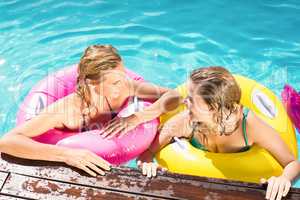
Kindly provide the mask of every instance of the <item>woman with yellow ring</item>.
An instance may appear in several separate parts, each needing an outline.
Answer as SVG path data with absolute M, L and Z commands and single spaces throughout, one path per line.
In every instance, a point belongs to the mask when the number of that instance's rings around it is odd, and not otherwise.
M 255 182 L 267 182 L 268 186 L 266 194 L 267 199 L 280 199 L 287 194 L 291 186 L 291 182 L 296 178 L 300 171 L 300 164 L 297 160 L 297 148 L 294 130 L 281 104 L 269 90 L 251 80 L 238 76 L 233 77 L 227 70 L 221 67 L 208 67 L 194 70 L 191 74 L 187 84 L 187 92 L 184 92 L 184 86 L 177 90 L 186 97 L 188 109 L 180 108 L 176 112 L 182 111 L 169 119 L 167 115 L 162 118 L 163 126 L 151 147 L 138 158 L 138 163 L 143 167 L 143 174 L 149 177 L 156 175 L 157 164 L 152 160 L 155 154 L 174 139 L 176 142 L 166 147 L 155 156 L 161 166 L 166 167 L 171 171 L 180 173 Z M 244 106 L 250 109 L 249 115 L 247 111 Z M 181 140 L 177 138 L 186 138 L 186 140 Z M 194 146 L 190 145 L 187 141 L 191 142 Z

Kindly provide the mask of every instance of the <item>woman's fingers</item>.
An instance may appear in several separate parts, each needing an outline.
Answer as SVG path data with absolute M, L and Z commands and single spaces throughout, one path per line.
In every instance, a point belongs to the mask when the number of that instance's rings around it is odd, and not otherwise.
M 156 163 L 152 162 L 148 163 L 149 162 L 143 162 L 140 160 L 137 161 L 137 166 L 141 168 L 142 170 L 142 174 L 149 177 L 153 177 L 157 176 L 157 170 L 160 170 L 164 172 L 168 170 L 167 169 L 161 166 Z
M 139 165 L 142 169 L 142 174 L 148 177 L 149 178 L 158 176 L 157 175 L 157 170 L 160 169 L 163 171 L 166 171 L 166 169 L 161 167 L 156 163 L 151 162 L 151 163 L 144 162 L 138 161 L 138 167 Z
M 104 131 L 103 130 L 102 137 L 104 138 L 108 137 L 110 135 L 114 132 L 115 129 L 120 128 L 118 127 L 122 125 L 120 124 L 115 124 L 114 126 Z
M 111 164 L 102 158 L 93 153 L 91 153 L 90 156 L 91 157 L 90 160 L 91 162 L 105 170 L 108 170 L 109 171 L 111 167 Z
M 117 118 L 112 119 L 114 120 L 109 121 L 107 126 L 105 127 L 103 127 L 105 128 L 101 130 L 100 135 L 101 135 L 108 131 L 115 126 L 115 124 L 119 123 L 118 122 Z
M 288 193 L 290 189 L 291 185 L 291 183 L 289 182 L 286 184 L 285 185 L 283 193 L 284 198 Z
M 278 190 L 277 196 L 276 200 L 281 200 L 282 196 L 283 196 L 283 192 L 285 187 L 285 183 L 280 183 Z
M 277 193 L 278 193 L 279 183 L 278 181 L 275 181 L 272 189 L 271 196 L 270 200 L 275 200 Z
M 151 178 L 152 174 L 152 168 L 151 163 L 146 163 L 145 161 L 142 165 L 142 174 L 148 177 L 149 178 Z
M 142 162 L 143 161 L 139 160 L 137 162 L 137 167 L 142 168 Z
M 105 131 L 108 130 L 112 128 L 117 124 L 119 124 L 120 120 L 120 118 L 118 117 L 115 118 L 109 121 L 106 127 L 105 126 L 103 130 Z
M 117 135 L 115 135 L 119 138 L 123 137 L 125 134 L 126 136 L 126 134 L 130 129 L 127 127 L 123 127 L 123 129 L 119 131 Z
M 116 124 L 109 129 L 108 129 L 105 131 L 104 132 L 102 135 L 103 138 L 109 137 L 107 136 L 114 134 L 112 133 L 116 133 L 116 129 L 120 128 L 122 125 L 122 123 L 116 123 Z
M 94 153 L 88 150 L 80 149 L 69 149 L 72 150 L 72 154 L 69 155 L 71 155 L 70 158 L 65 161 L 66 163 L 67 164 L 78 168 L 81 169 L 92 176 L 96 176 L 96 172 L 102 175 L 104 175 L 103 169 L 104 170 L 110 170 L 111 164 L 106 161 L 102 158 L 98 156 Z
M 267 180 L 262 178 L 260 182 L 263 184 L 267 182 L 268 184 L 267 190 L 266 193 L 266 199 L 273 200 L 280 200 L 287 195 L 289 191 L 291 186 L 291 182 L 287 179 L 285 177 L 279 176 L 281 177 L 272 177 Z
M 145 161 L 142 165 L 142 173 L 143 175 L 147 175 L 147 164 Z
M 274 177 L 271 177 L 268 181 L 268 185 L 266 193 L 266 199 L 270 199 L 273 188 L 274 181 Z
M 151 166 L 151 172 L 153 177 L 155 177 L 157 174 L 157 164 L 156 163 L 152 163 Z
M 147 163 L 147 177 L 150 178 L 152 177 L 152 167 L 151 163 Z
M 278 179 L 274 179 L 276 180 L 274 181 L 272 189 L 271 194 L 270 200 L 275 200 L 276 196 L 278 192 L 279 187 L 279 183 L 280 183 Z
M 80 163 L 80 164 L 76 166 L 76 167 L 81 169 L 90 175 L 94 177 L 96 176 L 96 173 L 91 170 L 83 164 Z
M 88 167 L 99 174 L 103 176 L 104 174 L 105 176 L 105 172 L 101 170 L 101 169 L 91 162 L 86 161 L 85 160 L 84 165 Z
M 135 128 L 138 123 L 138 120 L 136 120 L 136 116 L 134 115 L 129 116 L 131 117 L 126 117 L 122 118 L 118 117 L 118 118 L 110 122 L 108 126 L 103 129 L 100 134 L 101 134 L 103 138 L 111 139 L 112 137 L 116 136 L 119 138 L 120 138 L 125 135 L 128 131 L 134 128 Z
M 112 139 L 110 138 L 116 137 L 120 138 L 122 136 L 120 135 L 126 133 L 125 130 L 126 130 L 126 126 L 124 124 L 120 126 L 116 129 L 107 137 L 105 138 L 110 139 Z

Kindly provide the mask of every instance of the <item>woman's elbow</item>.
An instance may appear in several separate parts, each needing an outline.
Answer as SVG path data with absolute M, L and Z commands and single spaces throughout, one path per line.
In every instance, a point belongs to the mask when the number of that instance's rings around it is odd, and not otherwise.
M 7 148 L 8 145 L 9 147 L 8 143 L 9 145 L 11 137 L 10 135 L 4 135 L 4 137 L 3 135 L 1 139 L 0 137 L 0 152 L 5 152 L 5 151 Z
M 11 146 L 13 145 L 10 145 L 14 143 L 14 141 L 18 140 L 18 135 L 21 135 L 18 133 L 13 132 L 9 132 L 5 134 L 1 137 L 3 138 L 0 138 L 0 152 L 5 152 L 5 148 L 6 149 Z
M 168 91 L 168 96 L 166 98 L 164 102 L 164 108 L 166 112 L 171 111 L 175 109 L 181 104 L 182 104 L 183 100 L 182 96 L 176 91 L 174 90 L 169 92 Z

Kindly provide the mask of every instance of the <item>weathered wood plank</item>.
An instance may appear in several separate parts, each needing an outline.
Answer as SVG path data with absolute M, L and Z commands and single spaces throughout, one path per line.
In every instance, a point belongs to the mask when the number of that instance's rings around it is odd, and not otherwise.
M 4 172 L 0 171 L 0 193 L 1 191 L 1 190 L 5 182 L 7 177 L 8 177 L 8 172 Z M 1 196 L 0 195 L 0 200 L 1 200 Z
M 0 191 L 8 175 L 8 173 L 6 172 L 1 172 L 0 170 Z
M 74 171 L 67 167 L 60 167 L 62 163 L 55 163 L 35 161 L 30 161 L 23 159 L 17 159 L 9 156 L 5 158 L 8 162 L 0 159 L 0 168 L 4 170 L 33 177 L 34 178 L 40 177 L 49 180 L 55 180 L 63 183 L 67 183 L 79 186 L 85 186 L 99 189 L 103 189 L 123 193 L 132 193 L 140 195 L 146 195 L 154 197 L 158 197 L 172 199 L 236 199 L 244 200 L 257 199 L 264 199 L 265 189 L 262 185 L 218 179 L 213 179 L 202 177 L 188 176 L 168 173 L 164 174 L 160 173 L 157 178 L 150 180 L 141 175 L 140 171 L 128 168 L 117 168 L 108 173 L 106 176 L 100 176 L 96 178 L 92 177 L 87 177 L 77 170 Z M 291 200 L 300 199 L 300 189 L 292 189 L 287 198 Z M 10 162 L 16 162 L 20 164 L 14 164 Z
M 4 194 L 0 194 L 0 200 L 24 200 L 25 198 L 18 197 L 5 195 Z M 25 199 L 28 200 L 30 199 Z
M 51 200 L 55 199 L 60 200 L 66 199 L 71 200 L 81 200 L 96 199 L 112 199 L 116 200 L 133 199 L 143 200 L 154 199 L 150 197 L 142 196 L 129 193 L 122 193 L 113 191 L 82 186 L 69 184 L 56 181 L 51 181 L 43 179 L 36 178 L 15 174 L 10 174 L 7 180 L 7 183 L 3 186 L 2 194 L 8 194 L 23 197 L 35 199 Z

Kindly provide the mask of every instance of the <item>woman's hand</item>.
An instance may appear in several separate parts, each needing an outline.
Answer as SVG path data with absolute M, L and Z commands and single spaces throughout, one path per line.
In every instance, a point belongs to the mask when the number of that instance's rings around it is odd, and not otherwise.
M 138 157 L 137 162 L 138 167 L 142 169 L 142 174 L 148 177 L 148 178 L 155 177 L 157 174 L 157 170 L 167 171 L 167 169 L 162 167 L 153 161 L 153 154 L 148 150 L 145 151 L 145 152 Z
M 100 135 L 104 138 L 110 139 L 116 136 L 120 138 L 121 137 L 127 133 L 129 131 L 133 129 L 140 124 L 140 122 L 139 117 L 135 114 L 133 114 L 127 117 L 116 117 L 112 120 L 109 123 L 101 132 Z
M 68 149 L 63 153 L 65 153 L 64 158 L 64 162 L 69 165 L 81 169 L 89 174 L 94 177 L 98 174 L 103 175 L 105 175 L 105 170 L 110 170 L 110 164 L 106 161 L 92 152 L 88 150 L 82 149 Z
M 291 186 L 291 182 L 289 179 L 282 175 L 283 176 L 276 177 L 272 177 L 267 180 L 265 179 L 261 179 L 261 183 L 263 184 L 267 183 L 268 185 L 266 193 L 266 199 L 273 200 L 280 200 L 287 195 L 289 191 Z

